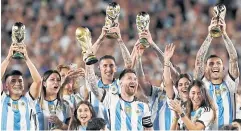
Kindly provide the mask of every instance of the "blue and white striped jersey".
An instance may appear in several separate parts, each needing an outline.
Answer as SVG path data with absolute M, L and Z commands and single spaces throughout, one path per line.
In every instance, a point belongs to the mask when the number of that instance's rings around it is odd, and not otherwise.
M 48 119 L 52 113 L 52 115 L 56 115 L 62 122 L 66 123 L 67 121 L 71 116 L 71 111 L 70 107 L 66 102 L 62 102 L 62 105 L 61 102 L 58 100 L 56 99 L 52 101 L 43 100 L 42 106 L 41 110 L 42 110 L 41 114 L 38 114 L 39 119 L 39 123 L 44 129 L 45 130 L 49 130 L 54 128 L 55 126 L 54 124 L 49 122 Z
M 235 104 L 234 99 L 234 94 L 236 91 L 236 87 L 238 86 L 238 82 L 239 78 L 238 78 L 235 80 L 233 80 L 229 74 L 224 78 L 224 79 L 222 83 L 218 85 L 213 84 L 204 77 L 202 80 L 205 84 L 205 86 L 211 97 L 213 99 L 217 109 L 216 114 L 217 112 L 217 121 L 216 125 L 218 125 L 219 126 L 214 128 L 218 128 L 222 126 L 223 125 L 227 125 L 231 123 L 234 118 L 235 109 L 233 108 L 235 107 L 234 104 Z
M 36 100 L 33 100 L 28 91 L 24 96 L 21 96 L 19 100 L 12 100 L 9 95 L 6 95 L 5 92 L 2 92 L 1 97 L 1 104 L 2 110 L 1 118 L 1 130 L 36 130 L 37 127 L 35 127 L 36 122 L 34 116 L 35 112 L 34 107 L 36 103 Z
M 105 107 L 98 99 L 93 93 L 92 91 L 89 96 L 89 100 L 92 105 L 97 116 L 97 117 L 102 118 L 107 121 L 107 126 L 110 130 L 109 114 L 109 112 L 107 108 L 105 108 Z M 114 80 L 112 84 L 106 85 L 104 85 L 102 81 L 101 82 L 101 78 L 98 82 L 98 87 L 101 88 L 105 89 L 107 92 L 111 92 L 113 94 L 118 94 L 120 93 L 119 84 L 118 85 L 119 81 L 120 80 L 116 79 Z
M 169 108 L 167 100 L 168 99 L 165 90 L 159 88 L 162 88 L 160 87 L 152 86 L 152 94 L 148 97 L 149 103 L 148 102 L 151 112 L 151 116 L 153 124 L 153 129 L 156 130 L 170 130 L 171 125 L 172 123 L 172 119 L 174 115 L 175 115 L 173 111 Z
M 215 123 L 213 117 L 214 117 L 213 110 L 211 108 L 201 107 L 195 111 L 192 111 L 191 114 L 191 120 L 193 123 L 198 122 L 202 123 L 205 127 L 204 131 L 205 130 L 211 130 L 215 127 L 213 127 Z M 181 119 L 180 118 L 178 122 L 180 125 L 180 129 L 183 130 L 187 130 L 185 125 Z
M 136 100 L 131 101 L 133 102 L 128 102 L 122 99 L 120 95 L 118 94 L 113 94 L 109 92 L 107 92 L 103 97 L 103 105 L 109 109 L 110 113 L 111 130 L 143 130 L 145 126 L 146 127 L 148 128 L 152 127 L 151 116 L 149 108 L 147 104 Z

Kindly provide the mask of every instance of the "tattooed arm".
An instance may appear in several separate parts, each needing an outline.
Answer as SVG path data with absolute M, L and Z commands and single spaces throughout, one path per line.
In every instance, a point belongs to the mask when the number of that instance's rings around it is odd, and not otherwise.
M 102 88 L 98 88 L 97 83 L 97 79 L 95 75 L 94 69 L 94 65 L 86 65 L 86 78 L 89 85 L 90 89 L 100 101 L 101 101 L 104 95 L 104 90 Z
M 99 48 L 102 43 L 102 42 L 104 39 L 106 35 L 108 28 L 104 26 L 102 29 L 101 35 L 99 37 L 95 43 L 93 44 L 92 49 L 94 55 L 96 55 L 97 52 Z
M 223 33 L 222 37 L 224 41 L 226 49 L 227 49 L 229 56 L 229 71 L 230 75 L 235 79 L 238 78 L 239 74 L 238 61 L 238 56 L 235 48 L 232 42 L 228 36 L 226 32 L 226 25 L 224 21 L 222 19 L 221 22 L 221 27 L 224 27 L 222 28 L 223 32 Z
M 140 38 L 144 38 L 148 40 L 147 41 L 151 44 L 150 45 L 154 50 L 155 52 L 162 64 L 164 63 L 164 54 L 160 49 L 154 42 L 152 39 L 151 35 L 149 31 L 145 31 L 147 32 L 143 32 L 140 36 Z M 176 80 L 178 77 L 180 73 L 179 72 L 176 67 L 173 66 L 171 62 L 170 64 L 172 76 L 173 81 L 177 81 Z M 163 64 L 161 68 L 163 69 Z
M 132 61 L 131 56 L 127 48 L 123 42 L 121 38 L 116 40 L 118 41 L 118 42 L 120 46 L 121 50 L 125 65 L 125 68 L 131 68 L 132 66 Z
M 212 38 L 210 34 L 208 34 L 208 35 L 198 51 L 196 57 L 195 64 L 194 75 L 194 79 L 201 79 L 204 75 L 204 70 L 205 58 L 207 53 L 210 46 L 210 44 L 212 40 Z
M 138 48 L 136 53 L 136 57 L 135 55 L 137 61 L 136 70 L 137 75 L 138 77 L 138 81 L 142 91 L 143 91 L 144 95 L 146 96 L 150 96 L 151 94 L 151 84 L 146 81 L 145 75 L 143 70 L 141 57 L 144 51 L 144 49 L 142 49 Z
M 117 33 L 118 37 L 117 40 L 120 46 L 121 50 L 125 65 L 125 68 L 131 68 L 132 66 L 132 61 L 130 53 L 124 43 L 121 37 L 120 28 L 119 29 L 119 25 L 118 23 L 117 27 L 111 27 L 109 30 L 109 32 Z

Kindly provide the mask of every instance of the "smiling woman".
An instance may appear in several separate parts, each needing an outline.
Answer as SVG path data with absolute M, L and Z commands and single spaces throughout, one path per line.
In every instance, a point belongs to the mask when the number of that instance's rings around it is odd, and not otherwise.
M 186 106 L 186 112 L 183 111 L 180 105 L 177 101 L 173 100 L 170 101 L 170 105 L 172 109 L 176 112 L 176 116 L 172 125 L 172 131 L 173 129 L 194 130 L 207 130 L 212 129 L 213 123 L 214 125 L 216 121 L 216 114 L 213 102 L 207 92 L 202 81 L 198 80 L 194 80 L 188 89 L 189 95 L 189 99 Z M 180 126 L 181 127 L 177 128 L 177 120 L 179 119 L 179 115 L 182 118 L 178 121 Z

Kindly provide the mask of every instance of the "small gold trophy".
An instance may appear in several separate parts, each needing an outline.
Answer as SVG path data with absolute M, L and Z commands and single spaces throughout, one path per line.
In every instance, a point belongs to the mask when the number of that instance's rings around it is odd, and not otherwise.
M 83 59 L 85 61 L 86 65 L 90 65 L 95 63 L 98 62 L 98 59 L 94 56 L 92 51 L 91 49 L 92 45 L 91 40 L 91 34 L 88 28 L 78 27 L 76 30 L 76 38 L 78 42 L 82 49 Z
M 140 12 L 136 17 L 136 24 L 139 35 L 140 34 L 146 30 L 149 30 L 149 26 L 150 20 L 149 14 L 145 12 Z M 141 46 L 145 47 L 143 48 L 147 48 L 149 47 L 149 43 L 148 43 L 147 39 L 144 38 L 140 39 L 140 41 Z
M 105 22 L 105 26 L 109 28 L 117 26 L 119 16 L 120 12 L 120 8 L 119 4 L 115 3 L 117 2 L 111 2 L 113 3 L 109 3 L 108 7 L 107 5 L 106 13 Z M 107 31 L 106 37 L 109 39 L 117 39 L 118 37 L 117 33 L 108 33 Z
M 222 34 L 223 33 L 220 26 L 218 25 L 220 18 L 224 20 L 226 13 L 226 8 L 224 4 L 220 4 L 216 5 L 213 9 L 214 20 L 215 18 L 217 21 L 217 25 L 213 27 L 212 28 L 210 32 L 211 36 L 217 38 L 215 37 L 220 37 Z
M 24 24 L 20 22 L 16 22 L 12 27 L 12 36 L 11 36 L 13 44 L 17 44 L 18 45 L 22 44 L 22 43 L 25 38 L 25 26 Z M 20 52 L 14 51 L 12 58 L 15 59 L 24 59 L 24 55 Z

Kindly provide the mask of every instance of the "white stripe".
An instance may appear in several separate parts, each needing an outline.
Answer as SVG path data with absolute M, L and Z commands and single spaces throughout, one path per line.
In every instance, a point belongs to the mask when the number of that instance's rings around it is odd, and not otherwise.
M 20 121 L 20 130 L 26 130 L 27 128 L 26 118 L 27 119 L 29 119 L 25 117 L 26 112 L 26 108 L 21 106 L 21 103 L 24 102 L 22 98 L 19 102 L 18 100 L 18 105 L 21 118 Z M 25 106 L 27 106 L 26 104 Z
M 125 106 L 124 101 L 120 99 L 121 106 L 122 108 L 121 113 L 120 117 L 121 115 L 121 130 L 126 130 L 127 129 L 126 122 L 126 115 L 124 111 L 125 111 Z
M 9 106 L 8 105 L 8 110 L 7 117 L 9 117 L 5 119 L 7 119 L 7 124 L 6 129 L 9 130 L 13 130 L 14 128 L 13 129 L 14 125 L 14 115 L 11 107 Z M 12 103 L 12 100 L 11 97 L 9 103 Z
M 131 102 L 132 113 L 131 120 L 132 124 L 131 122 L 132 128 L 132 130 L 137 130 L 138 120 L 138 114 L 136 112 L 138 109 L 137 102 L 133 102 L 132 104 Z

